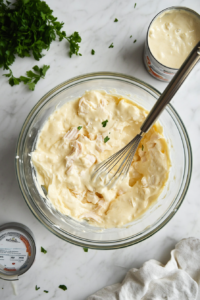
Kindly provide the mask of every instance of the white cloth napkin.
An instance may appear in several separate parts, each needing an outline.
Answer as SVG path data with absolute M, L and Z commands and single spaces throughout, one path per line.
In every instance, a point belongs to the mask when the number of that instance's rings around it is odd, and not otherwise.
M 100 290 L 93 295 L 88 297 L 87 300 L 163 300 L 161 299 L 170 300 L 195 300 L 198 296 L 198 288 L 200 284 L 200 240 L 192 237 L 180 241 L 171 252 L 171 258 L 165 266 L 155 260 L 150 260 L 144 263 L 144 265 L 139 269 L 134 268 L 129 271 L 122 283 L 118 283 L 107 287 Z

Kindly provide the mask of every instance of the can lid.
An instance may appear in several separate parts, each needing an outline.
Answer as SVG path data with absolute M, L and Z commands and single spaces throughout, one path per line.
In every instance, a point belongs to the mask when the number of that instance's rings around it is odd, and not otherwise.
M 8 223 L 0 226 L 0 278 L 7 280 L 18 280 L 18 276 L 24 274 L 32 265 L 35 259 L 36 253 L 36 247 L 33 234 L 25 225 L 18 223 Z

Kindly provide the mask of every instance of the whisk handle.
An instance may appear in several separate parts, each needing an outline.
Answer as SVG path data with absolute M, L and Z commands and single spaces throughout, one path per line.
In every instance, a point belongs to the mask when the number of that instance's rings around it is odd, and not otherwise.
M 182 65 L 168 85 L 155 104 L 148 115 L 144 122 L 140 128 L 142 133 L 143 132 L 147 132 L 153 124 L 154 124 L 158 117 L 166 106 L 171 100 L 185 80 L 196 64 L 200 59 L 200 40 L 188 56 Z

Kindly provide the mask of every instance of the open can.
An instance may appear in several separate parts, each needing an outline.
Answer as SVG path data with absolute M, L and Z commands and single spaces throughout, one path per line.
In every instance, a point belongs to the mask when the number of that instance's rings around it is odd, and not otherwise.
M 12 281 L 20 279 L 17 277 L 28 271 L 28 270 L 32 265 L 35 259 L 36 253 L 36 246 L 33 234 L 25 225 L 18 223 L 8 223 L 0 226 L 0 278 L 6 280 Z
M 200 15 L 194 11 L 186 7 L 176 6 L 172 7 L 170 7 L 163 10 L 156 15 L 151 22 L 148 28 L 145 43 L 144 51 L 143 56 L 144 64 L 149 74 L 153 76 L 155 78 L 161 81 L 166 82 L 170 82 L 171 80 L 178 70 L 178 69 L 168 67 L 162 64 L 155 58 L 150 49 L 148 39 L 151 26 L 157 17 L 158 17 L 165 12 L 173 10 L 184 10 L 196 15 L 200 19 Z

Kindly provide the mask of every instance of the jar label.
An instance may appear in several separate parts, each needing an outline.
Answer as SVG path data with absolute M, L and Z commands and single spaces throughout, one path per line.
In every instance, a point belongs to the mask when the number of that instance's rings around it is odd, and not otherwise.
M 5 230 L 1 233 L 0 240 L 0 270 L 8 271 L 13 272 L 26 268 L 26 263 L 28 258 L 31 254 L 31 249 L 29 241 L 22 234 Z

